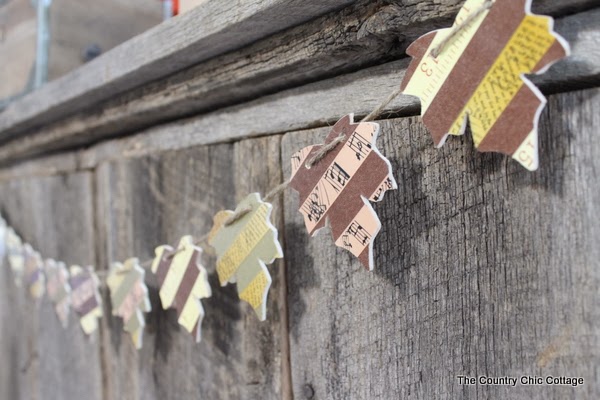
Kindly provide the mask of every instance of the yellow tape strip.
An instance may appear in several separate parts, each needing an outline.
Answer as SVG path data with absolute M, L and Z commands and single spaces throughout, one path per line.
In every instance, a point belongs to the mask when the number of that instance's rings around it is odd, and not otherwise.
M 456 135 L 461 133 L 465 113 L 469 113 L 469 120 L 475 144 L 478 146 L 524 84 L 519 75 L 524 71 L 531 71 L 540 61 L 552 45 L 555 39 L 549 31 L 549 18 L 530 15 L 526 15 L 523 20 L 470 99 L 453 124 L 450 133 Z
M 259 243 L 263 237 L 269 230 L 267 222 L 268 205 L 262 204 L 254 213 L 251 218 L 243 229 L 235 239 L 233 243 L 218 261 L 217 266 L 218 273 L 221 285 L 226 284 L 236 272 L 237 269 L 248 255 Z
M 261 271 L 251 282 L 239 295 L 241 299 L 247 302 L 256 310 L 261 306 L 262 302 L 263 295 L 267 286 L 269 282 L 265 275 Z

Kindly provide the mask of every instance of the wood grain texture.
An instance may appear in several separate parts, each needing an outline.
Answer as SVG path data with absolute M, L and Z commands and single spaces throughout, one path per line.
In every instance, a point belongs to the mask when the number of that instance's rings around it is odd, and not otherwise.
M 75 315 L 71 312 L 68 329 L 63 328 L 50 301 L 45 296 L 39 307 L 35 305 L 23 288 L 16 288 L 9 267 L 5 264 L 1 271 L 0 284 L 0 348 L 4 357 L 3 364 L 0 370 L 0 399 L 102 399 L 102 372 L 100 363 L 99 338 L 98 333 L 89 338 L 84 334 Z M 86 265 L 95 264 L 91 179 L 91 173 L 75 173 L 60 176 L 10 180 L 0 184 L 0 211 L 18 233 L 45 257 Z
M 103 358 L 108 372 L 106 387 L 108 399 L 162 399 L 201 398 L 222 399 L 289 398 L 289 370 L 285 370 L 287 337 L 286 320 L 280 314 L 285 308 L 285 289 L 283 264 L 279 262 L 270 267 L 274 280 L 268 302 L 267 322 L 260 323 L 251 307 L 239 300 L 234 286 L 219 287 L 215 269 L 215 257 L 206 251 L 203 259 L 213 291 L 213 296 L 203 301 L 206 314 L 202 327 L 202 342 L 197 345 L 189 334 L 178 326 L 175 311 L 163 311 L 158 301 L 156 282 L 152 283 L 152 274 L 147 274 L 153 310 L 148 316 L 143 348 L 138 354 L 122 329 L 122 322 L 115 318 L 104 319 Z M 154 246 L 165 243 L 175 244 L 183 234 L 191 234 L 200 237 L 210 230 L 213 215 L 224 206 L 231 208 L 251 190 L 264 190 L 281 179 L 279 148 L 279 138 L 273 137 L 248 142 L 191 148 L 134 160 L 126 160 L 101 165 L 97 172 L 99 229 L 102 233 L 100 242 L 104 255 L 103 266 L 111 260 L 124 259 L 134 254 L 142 259 L 154 256 Z M 280 207 L 276 208 L 277 224 L 281 224 Z
M 403 57 L 406 46 L 419 35 L 438 27 L 449 25 L 461 2 L 451 1 L 429 7 L 419 3 L 399 7 L 380 2 L 364 2 L 269 38 L 236 52 L 215 58 L 167 79 L 140 88 L 105 104 L 97 104 L 93 109 L 44 127 L 42 131 L 33 132 L 13 143 L 12 157 L 23 156 L 45 149 L 86 144 L 108 136 L 123 135 L 166 119 L 170 119 L 242 102 L 285 88 L 328 77 L 363 66 Z M 582 22 L 571 17 L 557 27 L 560 33 L 578 42 L 579 58 L 576 66 L 569 66 L 569 76 L 559 67 L 550 86 L 568 86 L 573 80 L 582 83 L 598 80 L 598 53 L 594 50 L 598 32 L 594 19 L 581 15 Z M 581 7 L 581 2 L 573 1 L 561 6 L 554 2 L 541 2 L 537 7 L 560 14 L 568 5 Z M 585 31 L 592 35 L 578 35 Z
M 441 150 L 435 149 L 419 118 L 383 120 L 379 148 L 392 162 L 399 188 L 375 205 L 383 226 L 375 244 L 375 271 L 368 274 L 349 253 L 336 248 L 327 230 L 311 240 L 306 234 L 295 193 L 287 192 L 284 209 L 289 296 L 292 379 L 295 399 L 466 399 L 489 398 L 535 399 L 596 398 L 600 395 L 598 364 L 600 357 L 600 314 L 598 309 L 600 274 L 596 205 L 600 197 L 597 157 L 600 147 L 595 135 L 599 125 L 600 90 L 596 89 L 552 96 L 541 122 L 541 167 L 533 174 L 501 155 L 476 153 L 470 138 L 451 138 Z M 586 377 L 583 387 L 543 387 L 458 386 L 457 374 L 499 376 L 527 374 Z M 285 162 L 298 148 L 324 140 L 326 128 L 286 134 L 282 142 L 283 175 L 289 176 L 290 168 Z
M 49 83 L 35 93 L 27 96 L 12 104 L 0 113 L 0 137 L 4 139 L 18 132 L 44 124 L 61 116 L 71 114 L 137 86 L 165 76 L 220 54 L 237 49 L 276 32 L 301 23 L 350 3 L 355 0 L 256 0 L 237 2 L 235 6 L 220 0 L 210 0 L 200 7 L 163 23 L 118 46 L 79 69 Z

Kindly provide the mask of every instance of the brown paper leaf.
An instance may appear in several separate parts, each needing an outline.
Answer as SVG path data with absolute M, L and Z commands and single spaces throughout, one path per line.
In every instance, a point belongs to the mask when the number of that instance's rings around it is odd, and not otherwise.
M 157 247 L 155 251 L 156 256 L 152 264 L 152 271 L 157 277 L 159 288 L 159 294 L 163 309 L 173 308 L 177 310 L 178 321 L 187 331 L 191 333 L 198 343 L 201 338 L 201 323 L 204 316 L 204 310 L 200 299 L 210 297 L 212 293 L 208 280 L 207 270 L 201 265 L 200 260 L 202 250 L 194 244 L 192 236 L 183 236 L 176 250 L 166 245 Z
M 71 289 L 71 299 L 72 307 L 80 318 L 80 324 L 84 332 L 89 335 L 98 329 L 98 318 L 101 318 L 103 314 L 102 308 L 101 297 L 99 291 L 99 280 L 92 267 L 90 266 L 84 268 L 76 265 L 70 267 L 70 275 L 69 282 Z
M 29 293 L 33 299 L 40 300 L 45 292 L 45 277 L 43 269 L 43 261 L 39 253 L 32 248 L 30 244 L 25 244 L 23 248 L 24 262 L 24 269 L 25 279 Z
M 353 123 L 353 115 L 347 115 L 337 122 L 324 143 L 329 143 L 336 139 L 340 134 L 344 136 L 344 141 L 327 154 L 322 160 L 308 168 L 306 164 L 322 146 L 317 145 L 304 148 L 292 156 L 292 174 L 291 187 L 298 191 L 300 200 L 300 211 L 303 216 L 308 233 L 313 235 L 329 221 L 336 245 L 350 251 L 369 270 L 373 270 L 373 242 L 381 227 L 379 220 L 369 201 L 380 201 L 387 190 L 397 188 L 389 161 L 379 153 L 376 147 L 376 140 L 379 130 L 379 125 L 371 122 Z
M 496 0 L 489 9 L 478 14 L 486 0 L 467 0 L 456 18 L 455 26 L 474 16 L 457 35 L 452 36 L 435 59 L 431 51 L 438 49 L 441 42 L 449 36 L 450 28 L 431 32 L 417 39 L 406 51 L 413 58 L 402 83 L 403 93 L 420 97 L 423 122 L 430 132 L 437 146 L 443 145 L 448 135 L 463 135 L 469 122 L 476 148 L 483 152 L 500 152 L 511 156 L 530 171 L 538 168 L 538 143 L 537 136 L 539 116 L 546 103 L 544 96 L 523 74 L 544 72 L 551 64 L 567 55 L 569 50 L 568 43 L 553 31 L 553 20 L 549 17 L 533 15 L 530 11 L 531 0 Z

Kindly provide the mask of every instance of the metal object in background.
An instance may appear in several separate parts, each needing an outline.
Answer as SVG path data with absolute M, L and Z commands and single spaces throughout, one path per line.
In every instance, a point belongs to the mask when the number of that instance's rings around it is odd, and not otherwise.
M 47 81 L 48 77 L 49 54 L 50 38 L 49 10 L 53 0 L 31 0 L 31 4 L 36 10 L 36 49 L 35 62 L 32 68 L 29 80 L 21 92 L 6 98 L 0 99 L 0 112 L 11 102 L 40 87 Z M 0 0 L 0 4 L 5 3 Z
M 49 47 L 50 37 L 49 24 L 49 11 L 52 0 L 32 0 L 33 5 L 36 7 L 37 13 L 37 26 L 36 49 L 36 58 L 34 67 L 33 82 L 31 89 L 36 89 L 43 85 L 47 81 L 48 73 Z
M 166 20 L 172 18 L 174 15 L 174 4 L 173 0 L 163 0 L 163 19 Z

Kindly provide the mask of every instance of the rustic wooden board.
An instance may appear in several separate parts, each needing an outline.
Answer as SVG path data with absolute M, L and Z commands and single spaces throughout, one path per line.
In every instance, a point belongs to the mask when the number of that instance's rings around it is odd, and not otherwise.
M 3 139 L 20 131 L 34 127 L 93 105 L 127 90 L 162 77 L 218 55 L 234 50 L 267 36 L 353 2 L 355 0 L 256 0 L 237 2 L 235 7 L 220 0 L 210 0 L 200 7 L 180 16 L 171 19 L 100 56 L 85 66 L 46 85 L 34 94 L 27 96 L 6 108 L 0 115 L 0 135 Z
M 453 0 L 427 7 L 420 2 L 400 7 L 391 6 L 386 2 L 364 1 L 338 12 L 278 34 L 234 52 L 213 59 L 168 78 L 144 86 L 65 119 L 50 125 L 12 143 L 7 155 L 1 158 L 23 156 L 51 148 L 64 148 L 65 144 L 87 144 L 107 137 L 122 136 L 159 122 L 241 103 L 285 89 L 393 59 L 405 57 L 404 50 L 413 39 L 432 29 L 449 25 L 462 2 Z M 573 43 L 576 51 L 574 57 L 554 67 L 553 72 L 540 81 L 548 84 L 550 91 L 572 90 L 574 85 L 581 87 L 598 84 L 600 56 L 596 48 L 599 33 L 596 22 L 600 16 L 597 10 L 567 17 L 558 22 L 557 30 Z M 567 2 L 537 2 L 535 9 L 558 15 L 584 5 L 590 6 L 595 3 L 571 0 Z M 320 90 L 330 86 L 323 80 L 318 86 Z
M 207 251 L 204 258 L 214 296 L 203 302 L 207 314 L 203 323 L 202 342 L 197 346 L 190 335 L 178 326 L 175 312 L 162 310 L 158 302 L 156 283 L 148 273 L 153 310 L 149 317 L 142 351 L 136 352 L 119 319 L 113 318 L 104 321 L 104 360 L 108 373 L 106 381 L 107 399 L 166 399 L 197 398 L 224 399 L 233 398 L 254 399 L 260 394 L 264 399 L 287 398 L 290 390 L 287 349 L 287 323 L 285 317 L 285 286 L 283 265 L 280 261 L 270 268 L 275 278 L 269 299 L 267 322 L 260 323 L 249 306 L 239 302 L 234 286 L 219 288 L 215 270 L 215 259 Z M 264 190 L 280 181 L 281 175 L 278 136 L 234 144 L 199 147 L 133 160 L 101 164 L 97 173 L 99 229 L 102 233 L 100 243 L 104 251 L 103 266 L 110 260 L 123 260 L 135 254 L 143 259 L 152 257 L 156 245 L 166 243 L 175 244 L 183 234 L 192 234 L 199 237 L 208 232 L 212 224 L 212 216 L 223 207 L 232 208 L 250 191 Z M 281 221 L 278 205 L 275 211 L 278 225 Z
M 68 329 L 63 329 L 49 300 L 45 297 L 38 308 L 23 289 L 15 286 L 9 266 L 5 265 L 0 274 L 0 350 L 4 356 L 3 366 L 0 370 L 0 399 L 102 399 L 102 373 L 99 354 L 99 335 L 94 335 L 91 339 L 85 337 L 75 316 L 71 314 Z M 91 173 L 74 173 L 61 176 L 21 179 L 0 183 L 0 211 L 21 236 L 44 255 L 70 263 L 94 264 L 95 260 L 94 229 L 92 206 Z
M 353 112 L 358 116 L 364 116 L 380 104 L 383 99 L 397 87 L 402 80 L 408 59 L 394 62 L 288 90 L 244 104 L 197 117 L 157 126 L 133 136 L 102 143 L 81 154 L 80 166 L 92 167 L 103 160 L 124 157 L 138 157 L 158 150 L 177 149 L 192 145 L 219 143 L 247 137 L 269 135 L 289 131 L 332 124 L 347 112 Z M 600 82 L 600 68 L 594 64 L 600 57 L 595 44 L 600 38 L 600 30 L 596 29 L 596 21 L 600 16 L 600 9 L 588 13 L 574 15 L 559 21 L 558 28 L 572 42 L 574 53 L 572 57 L 553 66 L 546 74 L 534 77 L 534 81 L 547 93 L 563 89 L 570 83 L 590 87 Z M 416 115 L 419 110 L 419 100 L 411 96 L 399 96 L 384 109 L 385 113 L 395 116 Z M 47 143 L 31 144 L 37 140 L 35 136 L 0 148 L 0 155 L 6 157 Z M 201 128 L 208 125 L 214 127 L 209 130 Z
M 285 201 L 285 247 L 289 289 L 290 337 L 293 391 L 296 399 L 360 399 L 507 398 L 538 399 L 599 398 L 600 392 L 598 365 L 600 358 L 600 313 L 598 308 L 600 279 L 600 256 L 596 210 L 600 195 L 600 183 L 597 172 L 600 147 L 596 134 L 600 126 L 600 90 L 596 89 L 552 96 L 541 122 L 541 170 L 532 174 L 504 156 L 476 153 L 469 138 L 451 138 L 441 150 L 435 149 L 419 118 L 383 120 L 379 148 L 392 162 L 399 188 L 375 206 L 382 222 L 382 230 L 375 243 L 375 271 L 369 274 L 351 254 L 335 247 L 327 229 L 311 240 L 306 234 L 296 195 L 288 192 Z M 584 387 L 540 387 L 458 386 L 457 374 L 499 376 L 528 374 L 585 377 Z M 321 143 L 327 132 L 326 128 L 287 134 L 281 143 L 285 177 L 291 173 L 286 161 L 293 152 L 311 143 Z

